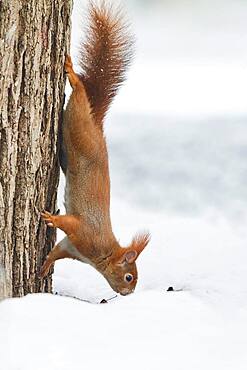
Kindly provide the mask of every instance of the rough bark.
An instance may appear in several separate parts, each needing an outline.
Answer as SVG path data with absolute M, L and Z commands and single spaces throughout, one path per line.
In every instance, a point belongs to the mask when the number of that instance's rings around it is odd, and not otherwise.
M 0 294 L 5 297 L 20 296 L 32 292 L 51 291 L 51 275 L 44 281 L 39 279 L 38 273 L 43 262 L 55 239 L 55 231 L 47 229 L 40 217 L 40 211 L 45 209 L 55 211 L 59 171 L 58 160 L 58 129 L 62 111 L 64 96 L 65 75 L 63 67 L 65 55 L 68 49 L 70 29 L 71 0 L 0 0 L 0 266 L 2 266 L 0 276 Z

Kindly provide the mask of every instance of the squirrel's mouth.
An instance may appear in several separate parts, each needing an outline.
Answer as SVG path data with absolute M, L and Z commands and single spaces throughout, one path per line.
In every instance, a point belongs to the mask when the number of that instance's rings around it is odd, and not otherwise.
M 119 292 L 120 294 L 121 295 L 125 296 L 134 292 L 134 289 L 129 290 L 131 289 L 123 289 Z

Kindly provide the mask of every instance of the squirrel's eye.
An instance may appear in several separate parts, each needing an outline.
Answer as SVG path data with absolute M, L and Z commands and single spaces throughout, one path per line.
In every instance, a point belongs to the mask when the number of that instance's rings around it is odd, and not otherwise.
M 132 281 L 133 279 L 133 275 L 132 275 L 128 273 L 126 274 L 125 274 L 124 278 L 127 283 L 128 281 L 128 283 Z

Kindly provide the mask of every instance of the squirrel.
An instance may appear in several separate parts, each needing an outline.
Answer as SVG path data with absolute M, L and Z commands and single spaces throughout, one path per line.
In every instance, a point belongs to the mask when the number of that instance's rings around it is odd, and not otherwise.
M 53 215 L 46 210 L 40 214 L 49 227 L 58 228 L 65 232 L 66 237 L 56 245 L 52 249 L 46 258 L 40 273 L 43 279 L 49 272 L 50 268 L 57 259 L 72 258 L 89 264 L 101 273 L 115 292 L 125 295 L 133 292 L 137 283 L 138 274 L 135 261 L 151 239 L 149 233 L 141 233 L 136 235 L 128 247 L 121 247 L 112 230 L 110 215 L 110 184 L 107 147 L 104 135 L 104 119 L 109 107 L 119 88 L 125 79 L 125 74 L 131 60 L 133 47 L 133 39 L 125 22 L 120 12 L 102 2 L 100 5 L 90 4 L 89 11 L 89 24 L 87 30 L 87 37 L 81 47 L 79 57 L 81 72 L 77 75 L 74 71 L 71 57 L 67 55 L 65 61 L 65 71 L 72 88 L 72 92 L 65 110 L 62 131 L 63 143 L 60 158 L 60 164 L 66 177 L 65 196 L 66 215 Z

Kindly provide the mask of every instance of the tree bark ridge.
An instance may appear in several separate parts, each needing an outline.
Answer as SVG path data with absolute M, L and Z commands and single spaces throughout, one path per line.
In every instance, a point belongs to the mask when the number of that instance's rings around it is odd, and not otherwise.
M 38 273 L 46 255 L 53 245 L 56 233 L 52 230 L 48 230 L 40 218 L 40 211 L 46 209 L 54 211 L 56 203 L 56 193 L 59 175 L 58 154 L 58 126 L 61 118 L 64 96 L 65 76 L 63 67 L 65 55 L 68 49 L 70 32 L 71 1 L 63 0 L 50 1 L 46 0 L 27 0 L 11 1 L 5 0 L 0 2 L 0 167 L 0 264 L 4 269 L 0 283 L 4 296 L 21 296 L 30 292 L 51 291 L 51 276 L 42 282 L 38 277 Z

